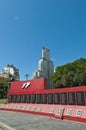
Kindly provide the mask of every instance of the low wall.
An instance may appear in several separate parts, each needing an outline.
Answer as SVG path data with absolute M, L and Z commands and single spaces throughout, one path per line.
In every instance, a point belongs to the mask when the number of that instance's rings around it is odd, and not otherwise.
M 14 104 L 1 104 L 0 106 L 0 110 L 4 110 L 11 111 L 21 112 L 35 114 L 46 116 L 54 117 L 60 119 L 64 119 L 71 120 L 75 121 L 82 122 L 86 123 L 86 106 L 81 106 L 65 105 L 51 105 L 45 104 L 47 105 L 43 104 L 16 104 L 12 103 Z

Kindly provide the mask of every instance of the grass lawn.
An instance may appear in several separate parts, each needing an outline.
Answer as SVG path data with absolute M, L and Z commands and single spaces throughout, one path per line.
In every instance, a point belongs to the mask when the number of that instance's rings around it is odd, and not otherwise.
M 6 99 L 0 99 L 0 104 L 6 104 Z

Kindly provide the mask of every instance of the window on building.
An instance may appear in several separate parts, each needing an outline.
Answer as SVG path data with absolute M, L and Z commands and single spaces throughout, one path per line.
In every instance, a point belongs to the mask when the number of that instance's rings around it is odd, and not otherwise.
M 17 95 L 17 103 L 20 103 L 21 101 L 21 95 Z
M 16 103 L 17 97 L 17 95 L 13 95 L 13 102 Z
M 31 97 L 31 103 L 35 103 L 36 101 L 36 94 L 32 94 Z
M 54 93 L 54 104 L 60 104 L 60 94 L 58 93 Z
M 21 102 L 24 103 L 26 102 L 26 95 L 24 94 L 25 95 L 21 95 Z
M 29 103 L 31 102 L 31 94 L 28 94 L 27 97 L 26 102 Z
M 68 95 L 68 104 L 71 105 L 75 105 L 75 96 L 74 92 L 69 92 Z
M 80 92 L 76 92 L 76 95 L 77 105 L 85 105 L 84 94 L 84 92 L 82 91 L 78 91 Z
M 64 91 L 62 94 L 61 92 L 61 104 L 66 105 L 67 103 L 67 95 Z
M 37 104 L 40 104 L 41 102 L 41 94 L 37 94 Z
M 48 94 L 48 104 L 53 104 L 53 94 L 49 93 L 51 94 Z
M 42 102 L 43 104 L 47 104 L 47 94 L 42 94 Z

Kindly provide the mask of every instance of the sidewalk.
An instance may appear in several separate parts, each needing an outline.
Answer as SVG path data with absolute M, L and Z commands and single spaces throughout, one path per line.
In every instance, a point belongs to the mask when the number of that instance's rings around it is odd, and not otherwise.
M 17 130 L 86 130 L 86 124 L 83 123 L 83 124 L 75 122 L 63 120 L 60 120 L 53 118 L 46 117 L 37 115 L 28 114 L 15 112 L 5 111 L 0 111 L 0 122 L 1 122 Z

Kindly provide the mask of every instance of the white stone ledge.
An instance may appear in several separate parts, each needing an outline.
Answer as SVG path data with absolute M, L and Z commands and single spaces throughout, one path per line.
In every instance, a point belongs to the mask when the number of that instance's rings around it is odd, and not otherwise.
M 17 130 L 1 122 L 0 123 L 0 128 L 2 128 L 2 130 Z

